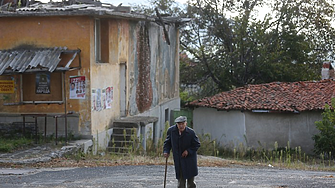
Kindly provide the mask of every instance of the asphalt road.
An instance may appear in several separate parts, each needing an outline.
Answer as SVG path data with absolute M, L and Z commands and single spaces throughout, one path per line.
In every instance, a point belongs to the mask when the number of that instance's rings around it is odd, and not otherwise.
M 66 168 L 32 169 L 0 169 L 0 188 L 30 188 L 41 187 L 60 188 L 67 187 L 72 188 L 76 187 L 113 188 L 162 188 L 164 180 L 164 166 L 123 166 L 105 167 L 83 168 Z M 225 187 L 234 188 L 277 188 L 288 187 L 324 188 L 335 187 L 335 172 L 304 171 L 294 170 L 284 170 L 272 168 L 243 168 L 239 167 L 235 168 L 211 167 L 199 167 L 199 174 L 196 178 L 197 188 L 221 188 Z M 167 188 L 175 188 L 177 184 L 173 166 L 168 166 L 167 179 Z

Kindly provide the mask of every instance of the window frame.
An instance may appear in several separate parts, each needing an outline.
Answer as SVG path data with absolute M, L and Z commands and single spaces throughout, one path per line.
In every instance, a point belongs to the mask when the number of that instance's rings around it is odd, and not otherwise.
M 94 33 L 95 45 L 94 43 L 95 51 L 95 59 L 96 63 L 108 63 L 109 61 L 109 27 L 108 20 L 106 19 L 95 18 L 94 21 Z

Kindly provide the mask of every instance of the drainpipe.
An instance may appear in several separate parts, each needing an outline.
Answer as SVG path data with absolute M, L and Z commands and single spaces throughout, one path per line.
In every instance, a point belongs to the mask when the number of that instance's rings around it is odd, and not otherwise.
M 64 115 L 65 127 L 65 140 L 66 144 L 68 140 L 67 139 L 67 106 L 66 87 L 65 72 L 65 71 L 62 72 L 63 78 L 63 91 L 64 107 L 64 113 L 65 117 Z

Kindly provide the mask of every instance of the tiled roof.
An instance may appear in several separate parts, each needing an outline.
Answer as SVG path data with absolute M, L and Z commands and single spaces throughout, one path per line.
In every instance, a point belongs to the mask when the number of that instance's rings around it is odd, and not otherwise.
M 311 81 L 284 83 L 286 82 L 274 82 L 265 84 L 249 85 L 226 92 L 219 93 L 219 94 L 190 102 L 187 106 L 194 107 L 204 107 L 215 108 L 219 110 L 258 110 L 281 111 L 291 112 L 317 110 L 323 110 L 326 103 L 331 104 L 331 98 L 335 97 L 335 81 L 329 80 L 323 80 L 321 81 Z

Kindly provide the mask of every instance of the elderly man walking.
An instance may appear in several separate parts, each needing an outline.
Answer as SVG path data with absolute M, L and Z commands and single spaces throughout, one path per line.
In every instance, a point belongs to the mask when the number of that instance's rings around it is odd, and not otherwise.
M 187 127 L 187 116 L 180 116 L 175 119 L 176 124 L 170 127 L 167 132 L 167 137 L 164 143 L 163 153 L 164 157 L 168 158 L 172 148 L 175 168 L 176 177 L 178 180 L 178 188 L 186 188 L 186 179 L 187 181 L 187 188 L 195 188 L 196 186 L 194 181 L 194 177 L 198 175 L 197 158 L 197 151 L 200 146 L 199 140 L 196 134 L 193 129 Z

